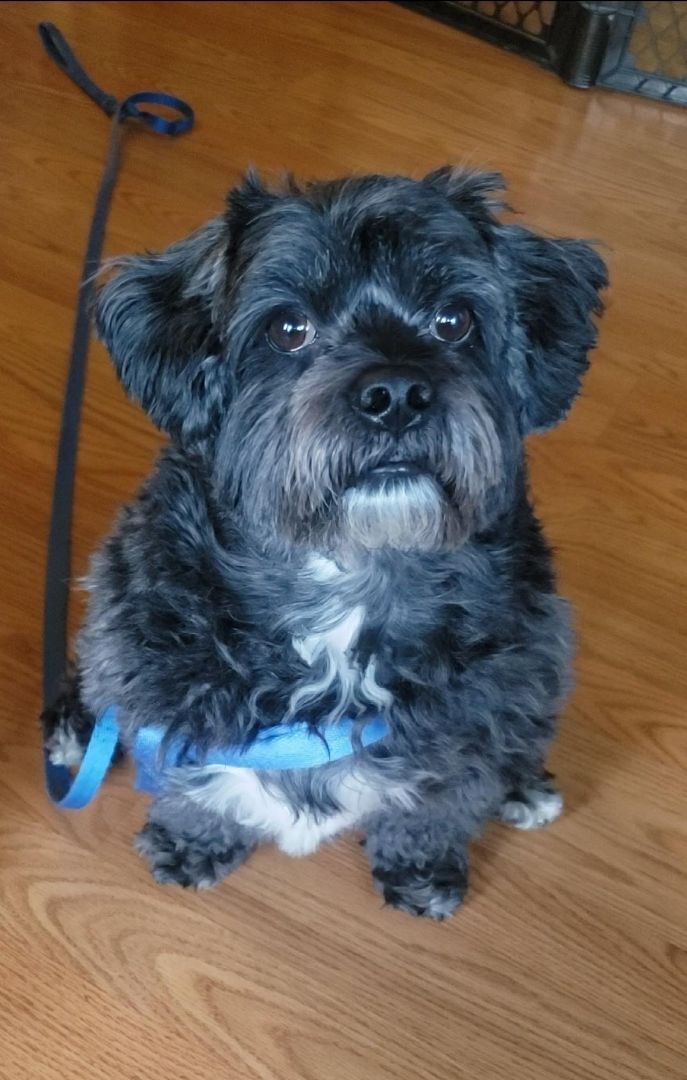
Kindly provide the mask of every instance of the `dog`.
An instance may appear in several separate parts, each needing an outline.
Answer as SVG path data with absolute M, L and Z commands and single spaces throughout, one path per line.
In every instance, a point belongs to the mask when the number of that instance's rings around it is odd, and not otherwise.
M 64 695 L 43 718 L 52 761 L 77 765 L 98 713 L 116 703 L 124 751 L 153 719 L 169 738 L 194 747 L 196 765 L 168 769 L 136 844 L 158 882 L 208 888 L 236 868 L 263 841 L 300 856 L 347 829 L 361 829 L 374 883 L 389 906 L 439 920 L 454 913 L 467 891 L 469 843 L 492 817 L 526 830 L 554 821 L 563 802 L 544 763 L 571 680 L 573 641 L 567 604 L 557 593 L 550 552 L 530 502 L 523 440 L 562 421 L 577 395 L 595 339 L 607 269 L 593 247 L 576 239 L 551 239 L 502 221 L 501 176 L 446 166 L 418 179 L 373 175 L 326 182 L 265 184 L 252 172 L 229 194 L 226 212 L 163 252 L 122 259 L 99 292 L 95 323 L 126 391 L 170 438 L 153 473 L 94 558 L 88 578 L 89 612 L 77 640 L 74 672 Z M 354 733 L 351 754 L 316 767 L 260 770 L 202 764 L 218 747 L 247 747 L 274 725 L 304 724 L 324 737 L 346 718 L 357 733 L 370 715 L 385 718 L 387 736 L 366 747 Z

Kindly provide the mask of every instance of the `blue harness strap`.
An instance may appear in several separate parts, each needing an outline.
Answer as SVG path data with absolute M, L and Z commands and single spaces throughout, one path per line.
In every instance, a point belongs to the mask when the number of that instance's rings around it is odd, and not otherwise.
M 314 768 L 351 756 L 356 750 L 353 741 L 354 721 L 343 718 L 319 733 L 303 722 L 275 725 L 260 732 L 248 747 L 232 747 L 210 751 L 199 758 L 192 748 L 181 754 L 174 742 L 162 753 L 164 728 L 151 724 L 137 731 L 133 746 L 133 756 L 137 765 L 136 788 L 151 794 L 158 792 L 165 771 L 171 768 L 199 765 L 203 766 L 246 768 L 260 771 Z M 388 724 L 382 716 L 374 716 L 361 725 L 359 735 L 361 747 L 369 747 L 389 734 Z
M 279 770 L 312 768 L 328 764 L 353 754 L 356 748 L 353 742 L 354 722 L 343 718 L 319 734 L 303 722 L 275 725 L 261 732 L 247 748 L 231 747 L 199 755 L 194 750 L 173 742 L 163 748 L 165 729 L 158 725 L 148 725 L 138 730 L 135 736 L 132 751 L 137 770 L 135 788 L 153 795 L 161 789 L 166 771 L 185 767 L 246 768 L 257 770 Z M 119 734 L 116 707 L 110 707 L 98 717 L 78 770 L 74 777 L 65 766 L 53 764 L 45 751 L 45 769 L 46 783 L 51 799 L 59 809 L 81 809 L 91 801 L 104 781 L 117 745 Z M 389 734 L 389 726 L 383 717 L 376 715 L 363 724 L 359 732 L 360 745 L 371 746 Z

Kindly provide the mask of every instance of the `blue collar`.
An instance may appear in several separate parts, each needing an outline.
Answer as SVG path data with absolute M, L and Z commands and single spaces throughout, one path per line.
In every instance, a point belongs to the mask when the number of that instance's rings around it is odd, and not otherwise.
M 165 729 L 157 725 L 149 725 L 139 729 L 135 735 L 132 752 L 136 767 L 135 788 L 153 795 L 159 791 L 166 770 L 197 765 L 272 770 L 301 769 L 318 767 L 354 754 L 356 749 L 353 742 L 354 721 L 343 719 L 328 726 L 325 733 L 314 732 L 306 723 L 279 724 L 260 732 L 248 748 L 230 747 L 200 755 L 193 747 L 182 750 L 180 744 L 173 742 L 162 749 Z M 116 707 L 110 707 L 98 717 L 78 771 L 74 777 L 64 766 L 56 766 L 45 756 L 46 782 L 51 799 L 60 809 L 76 809 L 87 805 L 98 791 L 110 766 L 119 736 Z M 368 747 L 389 735 L 389 727 L 383 716 L 374 716 L 365 722 L 359 733 L 361 746 Z

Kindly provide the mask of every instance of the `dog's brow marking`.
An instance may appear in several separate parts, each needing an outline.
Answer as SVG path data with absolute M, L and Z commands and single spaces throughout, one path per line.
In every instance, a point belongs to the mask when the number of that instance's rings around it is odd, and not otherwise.
M 356 302 L 353 306 L 352 311 L 348 313 L 349 318 L 356 311 L 358 306 L 362 304 L 372 304 L 375 308 L 385 312 L 407 323 L 412 323 L 414 313 L 403 300 L 392 291 L 375 281 L 369 282 L 359 291 Z

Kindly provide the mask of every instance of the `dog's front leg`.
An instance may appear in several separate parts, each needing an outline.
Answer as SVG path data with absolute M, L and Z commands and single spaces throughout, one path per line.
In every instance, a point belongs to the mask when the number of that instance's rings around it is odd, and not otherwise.
M 467 846 L 470 836 L 458 814 L 448 813 L 444 801 L 426 802 L 411 811 L 385 810 L 368 823 L 365 845 L 372 869 L 373 882 L 387 903 L 411 914 L 440 920 L 452 914 L 460 904 L 467 888 L 468 874 Z
M 173 884 L 200 889 L 212 887 L 242 863 L 256 846 L 258 837 L 256 833 L 234 821 L 230 816 L 218 814 L 200 805 L 181 790 L 172 790 L 157 797 L 151 805 L 147 823 L 136 839 L 135 848 L 148 861 L 155 881 L 164 884 Z

